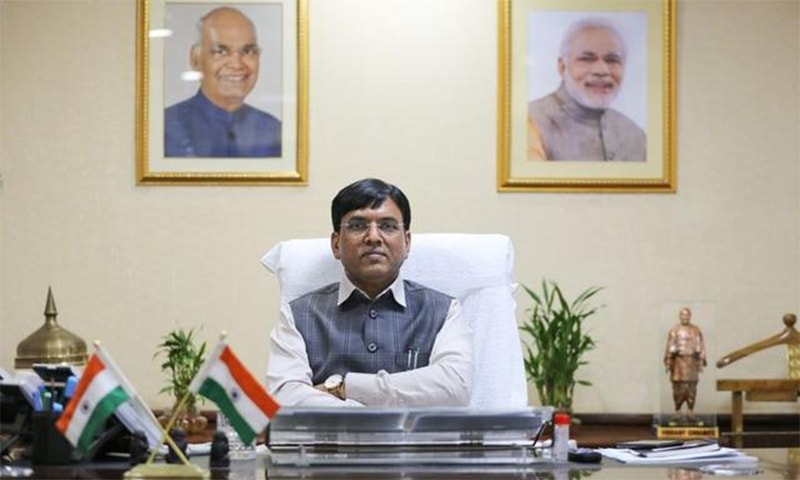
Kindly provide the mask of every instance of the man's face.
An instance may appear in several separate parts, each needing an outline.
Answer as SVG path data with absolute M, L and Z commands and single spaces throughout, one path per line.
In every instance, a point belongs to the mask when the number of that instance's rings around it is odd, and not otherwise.
M 623 46 L 619 38 L 609 29 L 591 27 L 580 31 L 573 40 L 567 56 L 558 60 L 558 68 L 568 93 L 577 102 L 585 107 L 595 109 L 607 109 L 618 94 L 624 75 L 624 59 Z
M 410 232 L 404 228 L 402 214 L 396 203 L 388 197 L 381 206 L 373 209 L 367 208 L 350 211 L 343 218 L 338 231 L 333 232 L 331 239 L 332 250 L 335 257 L 340 260 L 350 281 L 370 296 L 374 297 L 386 288 L 397 276 L 400 268 L 407 257 L 411 242 Z
M 690 323 L 691 319 L 691 310 L 685 308 L 680 310 L 679 318 L 682 325 L 687 325 Z
M 230 9 L 223 9 L 208 16 L 201 34 L 200 43 L 193 48 L 191 54 L 191 63 L 193 68 L 202 73 L 201 89 L 211 102 L 223 109 L 230 111 L 238 109 L 244 102 L 245 98 L 253 88 L 258 78 L 260 50 L 252 23 L 238 12 Z

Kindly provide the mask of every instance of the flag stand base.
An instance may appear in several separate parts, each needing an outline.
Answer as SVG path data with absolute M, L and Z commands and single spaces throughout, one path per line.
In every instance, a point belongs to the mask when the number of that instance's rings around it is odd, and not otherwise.
M 210 472 L 195 465 L 187 464 L 141 464 L 125 472 L 123 479 L 150 479 L 179 478 L 210 479 Z

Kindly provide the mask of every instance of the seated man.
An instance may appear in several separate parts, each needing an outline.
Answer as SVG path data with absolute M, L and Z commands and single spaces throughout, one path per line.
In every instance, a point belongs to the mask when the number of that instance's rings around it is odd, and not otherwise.
M 460 313 L 460 305 L 457 299 L 402 278 L 400 269 L 409 252 L 411 242 L 409 201 L 400 189 L 377 179 L 363 179 L 343 188 L 332 201 L 331 253 L 343 264 L 344 274 L 339 282 L 308 293 L 282 306 L 280 322 L 271 335 L 267 386 L 283 406 L 465 406 L 469 403 L 472 371 L 472 332 Z

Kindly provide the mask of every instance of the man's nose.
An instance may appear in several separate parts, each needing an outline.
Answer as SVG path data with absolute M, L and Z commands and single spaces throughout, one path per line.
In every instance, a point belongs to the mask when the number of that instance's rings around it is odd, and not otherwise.
M 227 65 L 233 65 L 238 66 L 245 65 L 244 58 L 245 54 L 238 50 L 232 50 L 227 57 Z
M 610 75 L 611 71 L 609 66 L 606 62 L 602 61 L 595 61 L 592 66 L 592 74 L 598 76 L 606 76 Z
M 371 243 L 378 243 L 382 241 L 382 237 L 379 229 L 377 223 L 373 221 L 368 224 L 367 230 L 364 237 L 366 242 Z

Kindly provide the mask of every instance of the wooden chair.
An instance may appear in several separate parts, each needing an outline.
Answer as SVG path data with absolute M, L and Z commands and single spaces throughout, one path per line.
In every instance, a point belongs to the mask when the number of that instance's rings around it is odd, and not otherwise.
M 780 345 L 787 345 L 789 379 L 717 379 L 717 391 L 731 391 L 732 395 L 731 427 L 735 447 L 743 447 L 743 392 L 747 401 L 780 401 L 795 402 L 800 394 L 800 333 L 794 326 L 797 319 L 796 314 L 788 313 L 783 316 L 784 330 L 780 333 L 733 352 L 721 358 L 716 364 L 718 368 L 722 368 L 736 361 L 760 350 Z

